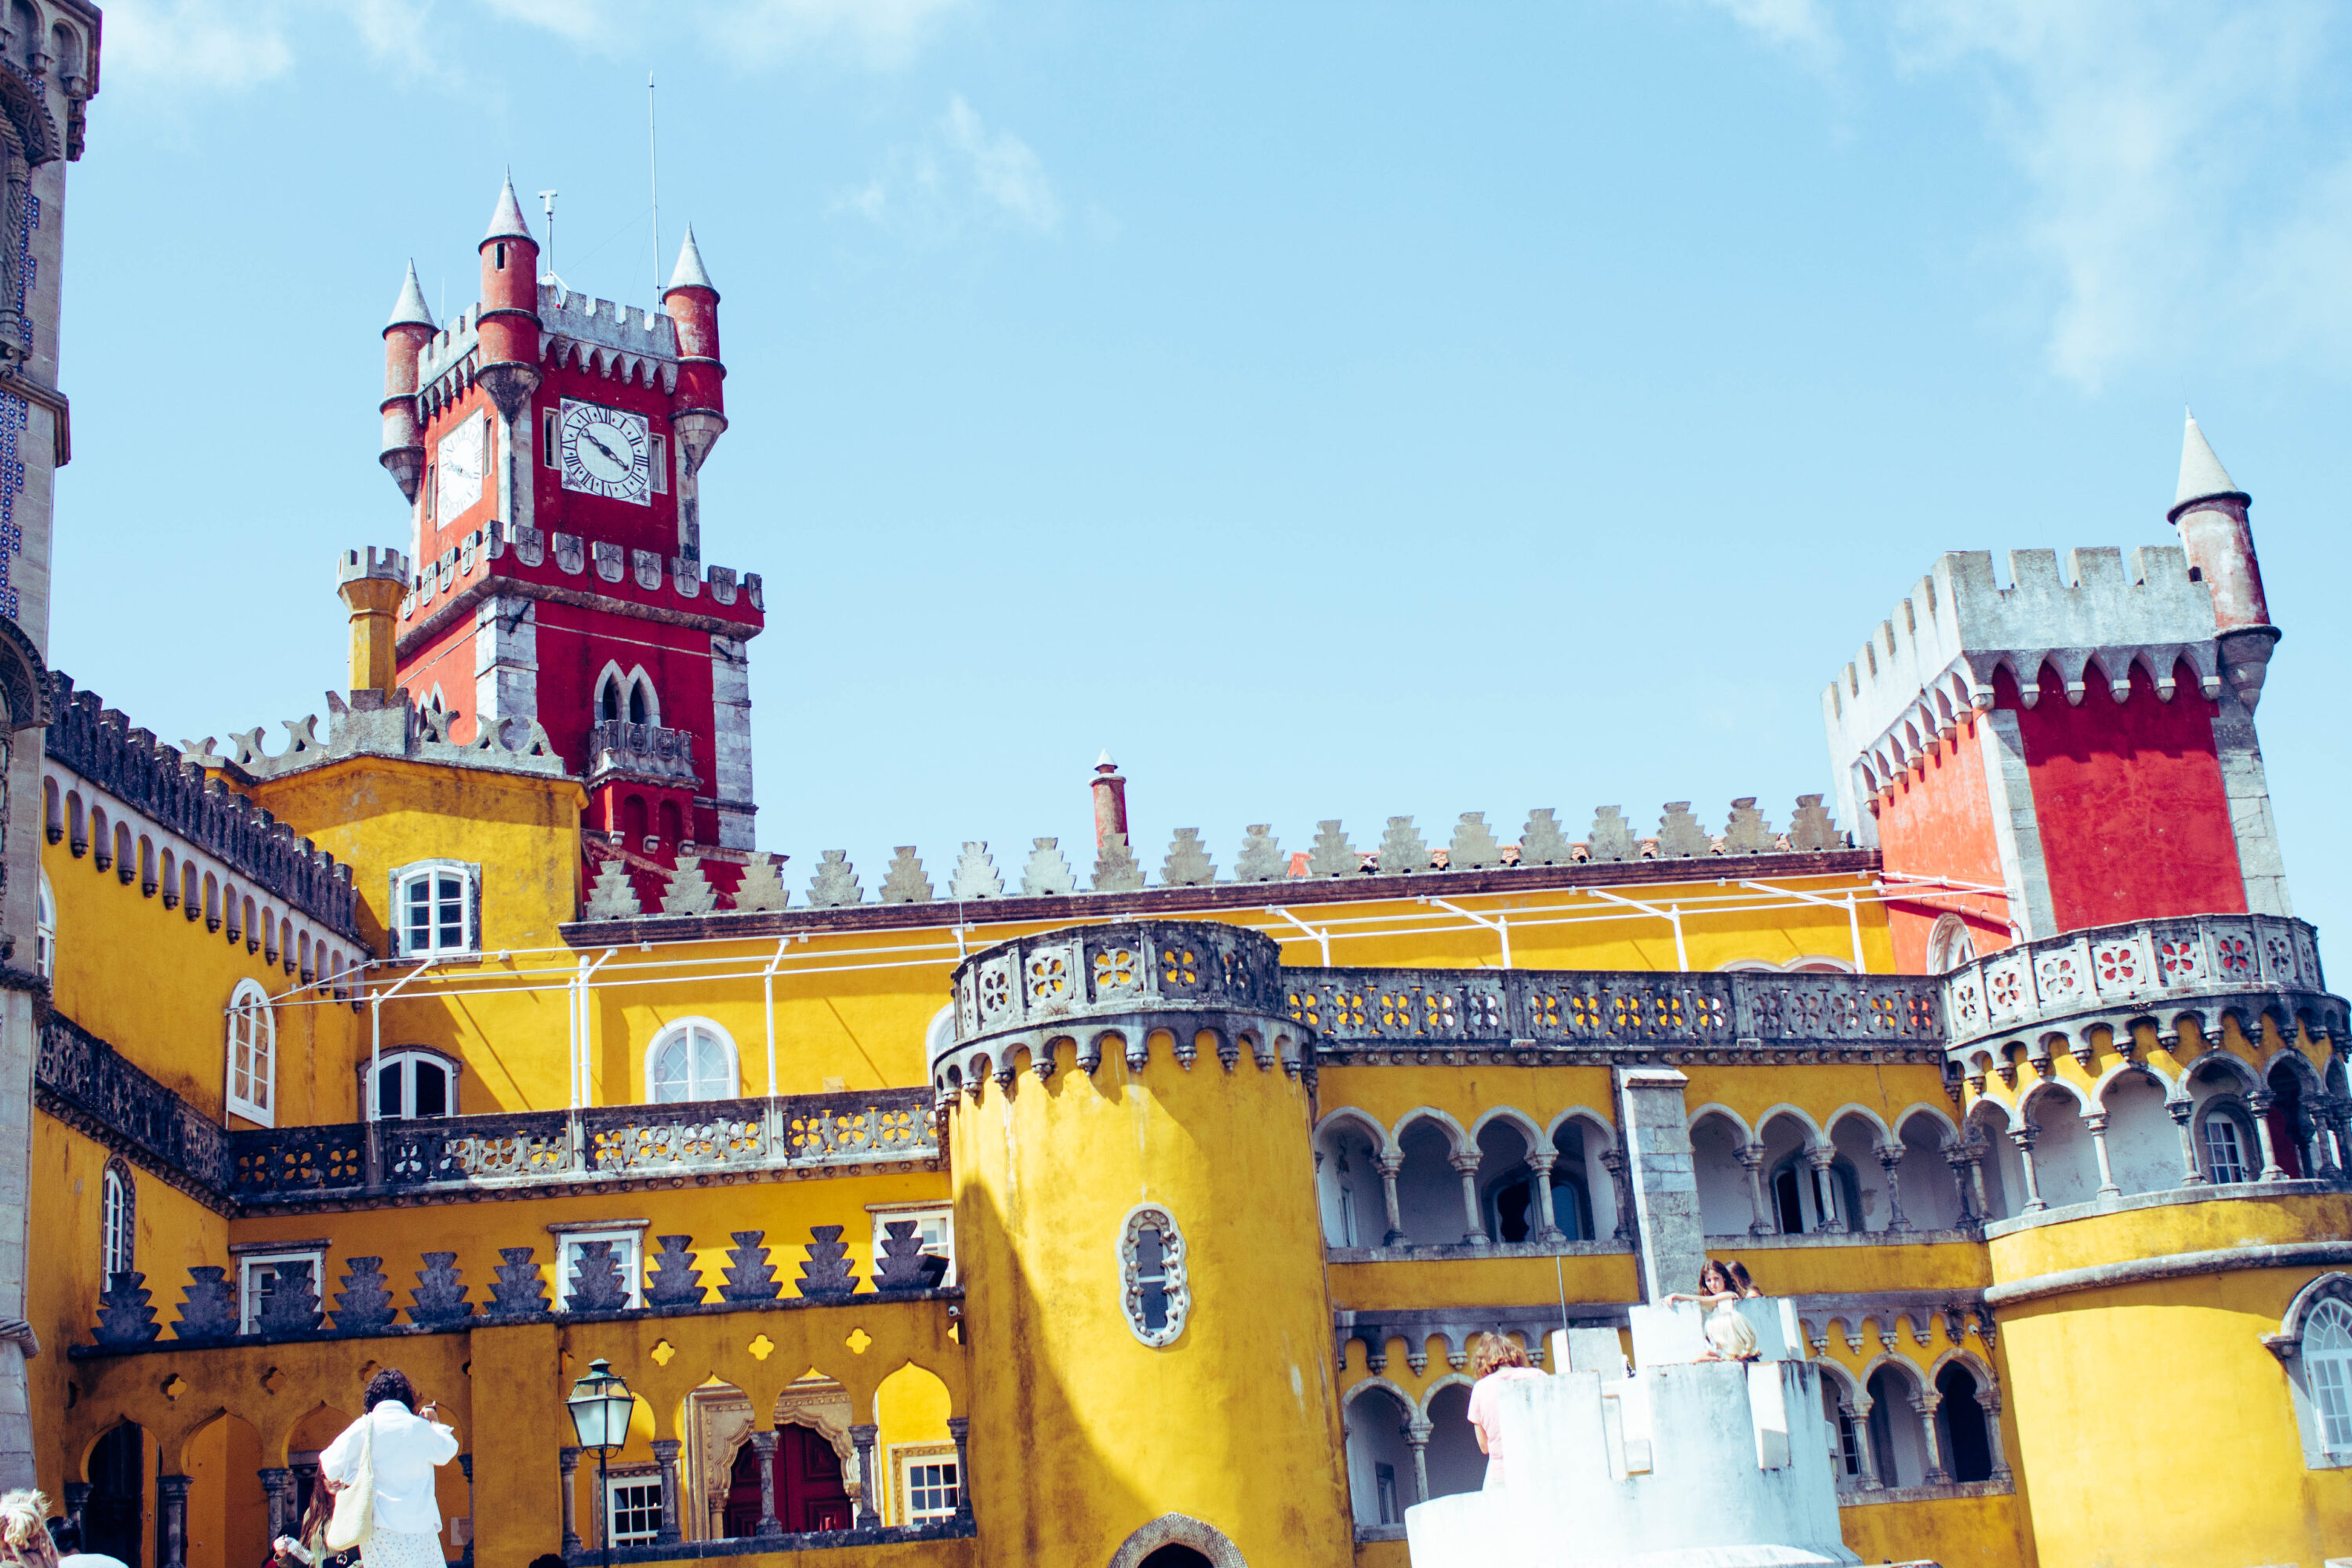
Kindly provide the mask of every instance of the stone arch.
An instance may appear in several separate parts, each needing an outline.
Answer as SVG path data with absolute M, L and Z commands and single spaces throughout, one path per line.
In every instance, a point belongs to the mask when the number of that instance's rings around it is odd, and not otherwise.
M 2117 1187 L 2125 1194 L 2170 1190 L 2179 1184 L 2181 1167 L 2178 1133 L 2168 1110 L 2172 1086 L 2159 1074 L 2142 1063 L 2121 1063 L 2103 1076 L 2093 1090 L 2093 1100 L 2106 1120 L 2103 1136 L 2107 1151 L 2109 1170 Z
M 1433 1498 L 1480 1489 L 1485 1480 L 1486 1457 L 1478 1448 L 1474 1429 L 1465 1416 L 1472 1380 L 1457 1374 L 1441 1379 L 1429 1392 L 1421 1406 L 1422 1418 L 1430 1425 L 1426 1456 L 1430 1496 Z
M 1515 1110 L 1497 1108 L 1478 1118 L 1471 1134 L 1479 1158 L 1474 1178 L 1479 1204 L 1480 1224 L 1486 1237 L 1497 1243 L 1540 1243 L 1542 1227 L 1534 1184 L 1533 1159 L 1543 1146 L 1532 1119 Z
M 223 1409 L 188 1430 L 171 1451 L 177 1455 L 176 1473 L 191 1479 L 185 1508 L 190 1518 L 214 1514 L 222 1521 L 219 1562 L 230 1568 L 241 1563 L 264 1562 L 269 1555 L 268 1503 L 258 1472 L 268 1462 L 262 1434 L 253 1422 L 234 1412 Z
M 1324 1116 L 1312 1133 L 1318 1202 L 1326 1245 L 1338 1247 L 1390 1246 L 1384 1184 L 1379 1165 L 1398 1154 L 1390 1143 L 1388 1131 L 1377 1119 L 1355 1107 L 1340 1107 Z
M 1463 1194 L 1463 1180 L 1454 1163 L 1465 1156 L 1475 1156 L 1475 1149 L 1456 1119 L 1442 1110 L 1423 1106 L 1398 1119 L 1392 1137 L 1398 1163 L 1396 1178 L 1400 1229 L 1408 1245 L 1461 1245 L 1472 1237 L 1475 1225 Z M 1483 1225 L 1474 1234 L 1483 1239 Z
M 1391 1138 L 1391 1147 L 1401 1145 L 1402 1135 L 1416 1122 L 1427 1121 L 1444 1130 L 1454 1152 L 1466 1152 L 1475 1148 L 1475 1141 L 1454 1115 L 1439 1108 L 1424 1105 L 1404 1112 L 1394 1123 Z
M 1688 1127 L 1695 1130 L 1702 1119 L 1710 1116 L 1720 1117 L 1729 1123 L 1742 1142 L 1755 1142 L 1755 1131 L 1738 1113 L 1719 1102 L 1709 1102 L 1695 1110 L 1686 1120 Z
M 1738 1114 L 1718 1104 L 1708 1104 L 1690 1118 L 1689 1126 L 1703 1235 L 1726 1237 L 1748 1234 L 1756 1221 L 1755 1207 L 1742 1154 L 1758 1142 Z
M 1963 1205 L 1958 1182 L 1965 1178 L 1965 1166 L 1956 1171 L 1947 1156 L 1962 1147 L 1962 1136 L 1948 1114 L 1939 1108 L 1922 1102 L 1906 1106 L 1893 1117 L 1895 1135 L 1890 1147 L 1900 1149 L 1903 1156 L 1893 1173 L 1896 1193 L 1909 1224 L 1916 1229 L 1941 1230 L 1959 1227 L 1974 1205 Z
M 1488 1125 L 1500 1121 L 1507 1123 L 1520 1132 L 1530 1149 L 1538 1148 L 1544 1140 L 1544 1133 L 1531 1116 L 1517 1108 L 1506 1105 L 1489 1108 L 1476 1118 L 1468 1130 L 1469 1140 L 1475 1146 Z
M 1595 1240 L 1613 1235 L 1620 1226 L 1617 1183 L 1612 1170 L 1617 1146 L 1616 1130 L 1604 1117 L 1588 1107 L 1576 1107 L 1559 1114 L 1546 1130 L 1545 1141 L 1556 1153 L 1551 1180 L 1555 1223 L 1573 1240 Z
M 1916 1486 L 1926 1482 L 1927 1460 L 1922 1423 L 1915 1403 L 1922 1398 L 1927 1385 L 1916 1363 L 1890 1351 L 1873 1358 L 1858 1375 L 1864 1395 L 1855 1405 L 1873 1447 L 1876 1470 L 1885 1486 Z
M 1241 1552 L 1222 1532 L 1204 1521 L 1172 1511 L 1155 1519 L 1129 1534 L 1111 1557 L 1106 1568 L 1138 1568 L 1150 1553 L 1165 1545 L 1187 1546 L 1207 1557 L 1213 1568 L 1248 1568 Z
M 2032 1152 L 2036 1188 L 2045 1207 L 2060 1208 L 2094 1201 L 2100 1184 L 2091 1131 L 2084 1118 L 2096 1112 L 2074 1084 L 2055 1079 L 2039 1082 L 2022 1097 L 2022 1113 L 2032 1131 Z

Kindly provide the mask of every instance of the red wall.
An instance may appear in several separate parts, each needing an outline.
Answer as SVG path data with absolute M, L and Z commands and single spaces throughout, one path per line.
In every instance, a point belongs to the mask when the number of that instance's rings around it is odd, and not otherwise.
M 1977 719 L 1964 718 L 1954 740 L 1936 742 L 1923 765 L 1907 773 L 1874 804 L 1884 868 L 1891 873 L 1947 878 L 1999 888 L 2004 881 L 1985 780 Z M 1928 934 L 1942 913 L 1955 912 L 1969 921 L 1979 954 L 2009 945 L 2011 940 L 2005 897 L 1946 895 L 1931 902 L 1900 902 L 1888 905 L 1890 934 L 1898 970 L 1914 973 L 1925 970 Z
M 2135 665 L 2128 700 L 2117 704 L 2095 668 L 2082 705 L 2068 705 L 2056 671 L 2044 666 L 2038 706 L 2024 710 L 2005 668 L 1996 679 L 1996 702 L 2017 710 L 2058 928 L 2063 931 L 2143 918 L 2245 910 L 2244 885 L 2211 728 L 2219 705 L 2202 698 L 2196 676 L 2183 662 L 2175 671 L 2176 694 L 2169 704 L 2158 700 L 2147 673 Z

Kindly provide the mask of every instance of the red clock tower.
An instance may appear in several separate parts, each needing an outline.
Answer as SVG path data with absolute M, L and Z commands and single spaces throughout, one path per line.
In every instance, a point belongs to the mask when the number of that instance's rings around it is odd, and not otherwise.
M 703 565 L 697 476 L 726 425 L 714 289 L 689 229 L 657 313 L 579 295 L 540 275 L 539 252 L 508 179 L 480 247 L 481 300 L 446 327 L 431 321 L 412 265 L 387 329 L 383 462 L 414 508 L 415 580 L 401 608 L 397 679 L 421 709 L 449 713 L 448 738 L 467 742 L 484 726 L 536 721 L 590 790 L 589 826 L 631 853 L 669 860 L 683 844 L 749 850 L 754 843 L 747 643 L 764 626 L 761 577 Z

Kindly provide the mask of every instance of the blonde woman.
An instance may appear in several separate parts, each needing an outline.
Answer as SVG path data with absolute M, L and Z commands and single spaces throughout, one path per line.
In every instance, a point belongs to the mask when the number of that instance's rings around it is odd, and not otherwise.
M 1544 1376 L 1531 1366 L 1528 1355 L 1520 1343 L 1498 1330 L 1483 1334 L 1474 1355 L 1475 1382 L 1468 1404 L 1467 1417 L 1474 1426 L 1481 1452 L 1487 1457 L 1485 1487 L 1491 1490 L 1507 1484 L 1507 1460 L 1502 1447 L 1498 1407 L 1503 1386 L 1510 1382 Z

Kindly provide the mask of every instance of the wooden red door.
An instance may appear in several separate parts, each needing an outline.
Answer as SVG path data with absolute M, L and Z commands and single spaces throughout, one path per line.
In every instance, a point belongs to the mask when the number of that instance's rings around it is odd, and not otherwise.
M 854 1520 L 839 1457 L 823 1435 L 806 1427 L 790 1425 L 779 1428 L 773 1478 L 776 1510 L 782 1531 L 792 1532 L 850 1529 Z M 738 1451 L 724 1511 L 724 1528 L 729 1537 L 748 1537 L 756 1534 L 761 1500 L 756 1449 L 748 1442 Z

